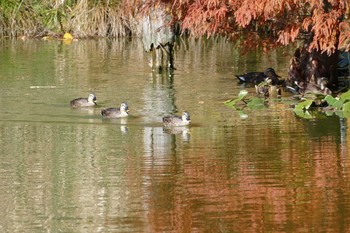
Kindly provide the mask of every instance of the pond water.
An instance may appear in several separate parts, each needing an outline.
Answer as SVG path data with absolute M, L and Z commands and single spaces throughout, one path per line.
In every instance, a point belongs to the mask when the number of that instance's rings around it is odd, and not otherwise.
M 279 49 L 266 54 L 259 50 L 244 55 L 233 45 L 224 41 L 184 41 L 177 47 L 174 73 L 161 75 L 151 72 L 148 63 L 148 54 L 143 52 L 141 41 L 134 40 L 81 40 L 66 44 L 61 41 L 24 40 L 20 41 L 2 40 L 0 46 L 0 184 L 0 232 L 347 232 L 350 228 L 350 182 L 349 143 L 347 121 L 336 116 L 308 120 L 297 117 L 284 101 L 270 100 L 268 108 L 247 111 L 248 118 L 242 118 L 238 112 L 222 103 L 236 96 L 242 88 L 233 75 L 273 67 L 280 76 L 286 77 L 292 48 Z M 181 114 L 186 109 L 191 115 L 192 126 L 165 130 L 160 122 L 163 116 L 174 113 Z M 130 115 L 127 119 L 103 120 L 100 115 L 101 108 L 118 107 L 123 100 L 129 103 Z M 87 97 L 90 91 L 96 93 L 98 106 L 91 109 L 70 109 L 69 101 L 78 97 Z M 254 88 L 245 88 L 253 94 Z

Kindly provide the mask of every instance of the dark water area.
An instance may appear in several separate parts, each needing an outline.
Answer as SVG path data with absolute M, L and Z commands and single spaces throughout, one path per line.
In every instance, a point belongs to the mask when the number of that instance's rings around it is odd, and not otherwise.
M 294 48 L 276 49 L 266 54 L 259 50 L 243 54 L 232 44 L 222 41 L 182 41 L 175 51 L 175 69 L 173 75 L 153 73 L 149 67 L 148 56 L 139 39 L 127 40 L 81 40 L 66 44 L 61 41 L 28 40 L 24 41 L 2 40 L 0 46 L 0 186 L 0 232 L 350 232 L 350 180 L 349 145 L 347 120 L 337 116 L 303 119 L 295 115 L 287 102 L 289 96 L 269 101 L 267 108 L 246 111 L 247 117 L 241 117 L 240 113 L 225 105 L 224 101 L 233 98 L 243 89 L 254 95 L 254 88 L 239 85 L 234 75 L 273 67 L 280 76 L 286 77 L 289 61 Z M 163 116 L 174 113 L 180 114 L 186 110 L 191 113 L 191 126 L 164 129 L 161 122 Z M 99 112 L 105 107 L 118 107 L 123 100 L 129 103 L 130 115 L 127 119 L 103 120 Z M 98 106 L 88 109 L 71 109 L 68 101 L 78 97 L 87 97 L 90 91 L 96 93 Z

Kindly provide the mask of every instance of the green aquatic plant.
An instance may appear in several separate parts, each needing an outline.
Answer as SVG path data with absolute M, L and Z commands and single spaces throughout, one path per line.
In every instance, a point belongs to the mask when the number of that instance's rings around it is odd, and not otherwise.
M 305 118 L 312 118 L 312 110 L 316 109 L 320 109 L 328 116 L 335 114 L 341 117 L 350 118 L 350 90 L 344 93 L 343 93 L 337 97 L 333 97 L 332 95 L 327 95 L 320 98 L 320 96 L 316 97 L 309 97 L 301 102 L 295 105 L 293 111 L 299 116 Z
M 308 119 L 312 118 L 312 116 L 308 110 L 309 110 L 314 101 L 315 100 L 307 99 L 301 102 L 296 105 L 295 106 L 293 110 L 295 114 L 299 116 L 300 117 Z
M 248 93 L 249 92 L 245 90 L 241 90 L 238 95 L 237 98 L 235 98 L 225 101 L 224 103 L 228 106 L 235 108 L 236 104 L 240 102 L 242 102 L 246 104 L 246 100 L 245 102 L 244 98 Z
M 242 110 L 247 107 L 250 109 L 260 109 L 265 107 L 265 99 L 257 97 L 250 97 L 246 95 L 248 95 L 248 91 L 244 90 L 241 90 L 236 98 L 231 99 L 224 102 L 227 106 L 231 107 L 236 110 Z
M 307 99 L 306 99 L 295 106 L 294 111 L 300 111 L 309 110 L 309 109 L 313 103 L 314 101 L 315 100 Z
M 299 103 L 295 104 L 295 101 L 293 101 L 293 112 L 299 117 L 307 119 L 336 115 L 343 118 L 350 118 L 350 90 L 334 98 L 332 95 L 309 95 L 303 98 Z M 248 109 L 253 110 L 259 109 L 266 108 L 267 104 L 267 100 L 266 99 L 253 96 L 249 96 L 247 90 L 241 90 L 237 96 L 237 97 L 231 99 L 224 102 L 225 105 L 230 107 L 239 112 L 241 117 L 246 119 L 247 115 L 244 110 Z M 284 100 L 280 100 L 286 104 L 288 101 Z
M 325 97 L 325 102 L 326 100 L 330 108 L 332 108 L 337 111 L 341 111 L 343 116 L 347 118 L 350 118 L 350 90 L 346 92 L 341 94 L 339 97 L 334 97 L 329 95 Z

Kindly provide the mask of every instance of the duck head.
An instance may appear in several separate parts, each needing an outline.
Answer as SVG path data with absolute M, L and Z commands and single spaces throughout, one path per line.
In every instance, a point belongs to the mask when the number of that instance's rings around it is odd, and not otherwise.
M 325 77 L 320 77 L 319 79 L 318 77 L 316 84 L 317 82 L 317 84 L 321 89 L 322 90 L 323 90 L 327 87 L 328 83 L 328 79 Z
M 186 111 L 184 111 L 182 115 L 182 121 L 186 122 L 190 122 L 190 114 Z
M 128 104 L 125 102 L 121 103 L 120 111 L 121 110 L 122 111 L 129 112 Z
M 88 102 L 92 103 L 96 103 L 96 95 L 91 93 L 90 93 L 88 97 Z
M 278 84 L 276 85 L 280 84 L 280 79 L 278 78 L 282 78 L 280 76 L 276 74 L 275 70 L 272 68 L 268 68 L 264 71 L 264 75 L 269 78 L 271 79 L 272 85 Z

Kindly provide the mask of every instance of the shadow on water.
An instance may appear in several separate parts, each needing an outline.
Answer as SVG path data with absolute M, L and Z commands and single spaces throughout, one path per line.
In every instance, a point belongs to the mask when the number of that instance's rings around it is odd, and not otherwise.
M 309 137 L 312 138 L 319 138 L 327 136 L 333 136 L 338 139 L 340 139 L 342 134 L 344 133 L 343 130 L 345 126 L 341 126 L 345 123 L 343 118 L 339 118 L 338 116 L 326 116 L 324 117 L 320 117 L 312 120 L 300 119 L 305 127 L 306 132 L 307 132 Z M 341 141 L 336 141 L 339 142 Z

